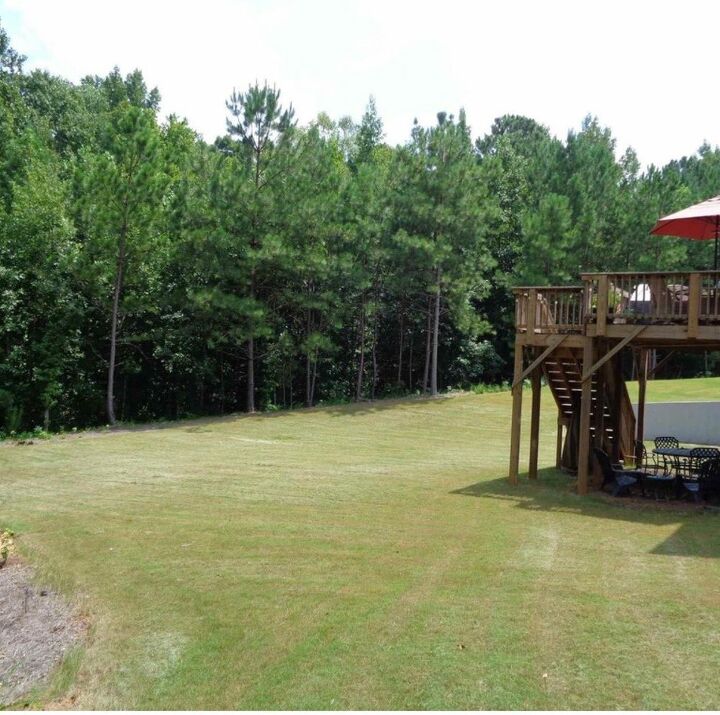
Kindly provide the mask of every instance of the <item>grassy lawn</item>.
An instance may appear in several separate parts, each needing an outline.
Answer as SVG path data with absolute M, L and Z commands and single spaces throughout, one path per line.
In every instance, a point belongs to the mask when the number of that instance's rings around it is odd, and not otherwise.
M 650 402 L 691 401 L 720 401 L 720 378 L 696 378 L 681 380 L 654 380 L 648 381 L 646 400 Z M 628 391 L 632 400 L 637 402 L 638 396 L 638 382 L 628 382 Z
M 181 424 L 171 428 L 52 440 L 32 446 L 0 447 L 0 523 L 16 529 L 23 554 L 40 568 L 43 577 L 77 599 L 93 624 L 88 646 L 58 676 L 75 700 L 61 703 L 82 708 L 544 708 L 720 708 L 720 516 L 692 511 L 634 508 L 596 496 L 580 498 L 568 491 L 568 477 L 553 471 L 555 413 L 547 393 L 542 429 L 540 482 L 512 488 L 505 481 L 509 440 L 510 394 L 504 393 L 331 408 Z M 650 385 L 650 400 L 720 393 L 720 380 Z

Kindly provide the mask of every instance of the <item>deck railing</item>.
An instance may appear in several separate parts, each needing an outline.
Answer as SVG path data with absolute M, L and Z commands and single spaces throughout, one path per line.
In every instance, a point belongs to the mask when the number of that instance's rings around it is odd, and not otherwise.
M 515 289 L 516 307 L 516 331 L 523 333 L 581 333 L 586 324 L 595 324 L 598 334 L 604 334 L 607 324 L 682 325 L 688 328 L 688 337 L 697 337 L 699 325 L 720 325 L 720 271 L 679 272 L 644 272 L 588 273 L 582 274 L 583 286 L 524 287 Z
M 583 315 L 584 289 L 580 286 L 552 286 L 554 287 L 522 288 L 515 289 L 516 305 L 516 328 L 518 332 L 564 333 L 581 332 L 583 324 Z
M 599 333 L 603 332 L 607 324 L 682 325 L 688 327 L 688 337 L 696 337 L 699 325 L 711 325 L 720 323 L 720 271 L 704 271 L 700 272 L 650 272 L 588 273 L 581 276 L 586 286 L 584 309 L 587 323 L 596 323 Z
M 700 275 L 700 295 L 699 320 L 701 324 L 715 324 L 720 323 L 720 272 L 714 271 L 709 271 Z

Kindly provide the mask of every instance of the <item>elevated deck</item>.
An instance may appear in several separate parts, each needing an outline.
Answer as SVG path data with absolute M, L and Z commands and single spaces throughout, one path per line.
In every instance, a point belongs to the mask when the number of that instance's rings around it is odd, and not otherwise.
M 558 411 L 557 466 L 577 471 L 579 493 L 587 493 L 595 467 L 591 448 L 601 448 L 615 459 L 633 459 L 636 441 L 643 439 L 645 388 L 649 366 L 649 351 L 655 349 L 690 350 L 720 350 L 720 271 L 650 272 L 583 273 L 580 285 L 519 287 L 514 290 L 516 305 L 516 339 L 510 469 L 510 481 L 516 483 L 518 478 L 523 381 L 529 379 L 532 386 L 532 399 L 529 478 L 536 478 L 537 470 L 541 377 L 545 377 L 555 400 Z M 622 350 L 635 350 L 638 358 L 640 386 L 638 414 L 633 412 L 622 375 L 621 356 Z
M 514 290 L 516 302 L 516 331 L 523 345 L 548 345 L 548 336 L 557 334 L 621 339 L 637 333 L 637 343 L 651 343 L 655 347 L 666 344 L 699 342 L 701 348 L 708 349 L 707 342 L 720 344 L 720 271 L 662 272 L 586 273 L 581 275 L 582 284 L 575 286 L 551 286 L 519 287 Z M 583 342 L 570 340 L 567 345 Z M 639 332 L 636 326 L 644 326 Z

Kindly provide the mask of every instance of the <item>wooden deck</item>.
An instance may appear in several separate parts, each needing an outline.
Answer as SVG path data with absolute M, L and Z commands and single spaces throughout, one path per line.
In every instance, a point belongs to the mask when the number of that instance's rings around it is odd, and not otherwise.
M 720 342 L 720 271 L 697 272 L 591 273 L 581 274 L 582 284 L 575 286 L 521 287 L 514 290 L 516 301 L 516 333 L 529 337 L 523 343 L 543 345 L 549 342 L 541 336 L 560 334 L 616 338 L 620 339 L 635 332 L 635 326 L 644 325 L 643 340 L 689 341 L 694 340 Z
M 592 457 L 592 447 L 602 448 L 615 459 L 631 458 L 636 438 L 642 442 L 644 423 L 644 399 L 650 351 L 654 349 L 692 350 L 720 350 L 720 271 L 695 272 L 649 272 L 583 273 L 579 285 L 518 287 L 514 291 L 516 302 L 516 342 L 509 478 L 515 484 L 518 479 L 523 382 L 529 378 L 532 390 L 529 478 L 536 478 L 538 445 L 541 377 L 550 385 L 558 411 L 557 466 L 577 465 L 578 493 L 586 493 L 598 477 Z M 639 366 L 640 396 L 637 416 L 633 413 L 622 376 L 620 357 L 624 350 L 635 350 Z

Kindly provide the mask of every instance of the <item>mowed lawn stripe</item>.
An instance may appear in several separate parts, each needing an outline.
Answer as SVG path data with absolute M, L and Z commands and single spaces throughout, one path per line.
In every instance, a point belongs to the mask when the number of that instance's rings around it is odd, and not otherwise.
M 506 482 L 510 396 L 502 393 L 388 402 L 199 421 L 153 429 L 55 439 L 28 447 L 0 447 L 0 465 L 8 487 L 0 498 L 0 522 L 18 529 L 21 552 L 40 567 L 40 576 L 75 597 L 94 625 L 71 690 L 85 708 L 477 708 L 708 707 L 720 705 L 714 684 L 720 664 L 717 625 L 720 621 L 720 523 L 714 514 L 629 506 L 594 495 L 582 500 L 570 491 L 570 478 L 553 470 L 555 417 L 550 395 L 544 393 L 539 482 L 512 487 Z M 705 386 L 719 393 L 717 380 Z

